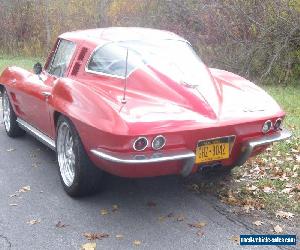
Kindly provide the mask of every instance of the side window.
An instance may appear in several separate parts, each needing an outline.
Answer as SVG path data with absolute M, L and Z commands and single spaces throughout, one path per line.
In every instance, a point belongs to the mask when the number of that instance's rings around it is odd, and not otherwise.
M 126 48 L 114 43 L 110 43 L 96 50 L 89 61 L 87 67 L 89 71 L 107 74 L 111 75 L 116 76 L 124 77 L 125 73 L 126 63 Z M 129 57 L 127 72 L 131 72 L 134 68 L 134 67 L 130 59 L 133 57 Z
M 58 46 L 54 55 L 46 71 L 50 74 L 60 77 L 64 76 L 65 73 L 69 65 L 73 55 L 75 51 L 76 46 L 75 43 L 65 40 L 61 39 L 58 43 Z

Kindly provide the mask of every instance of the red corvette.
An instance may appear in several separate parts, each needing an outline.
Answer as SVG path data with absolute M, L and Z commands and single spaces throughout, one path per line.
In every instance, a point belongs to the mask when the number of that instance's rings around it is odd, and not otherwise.
M 3 115 L 6 132 L 11 137 L 22 136 L 26 131 L 51 148 L 56 151 L 62 184 L 69 195 L 74 196 L 82 195 L 95 190 L 101 182 L 99 179 L 104 171 L 123 177 L 143 177 L 179 174 L 186 176 L 205 168 L 219 166 L 230 168 L 243 165 L 248 158 L 262 152 L 270 143 L 289 138 L 291 133 L 282 129 L 282 122 L 285 114 L 275 101 L 259 87 L 239 76 L 223 70 L 208 68 L 200 59 L 186 40 L 170 32 L 140 28 L 106 28 L 65 33 L 59 36 L 44 67 L 38 62 L 34 67 L 34 73 L 17 67 L 7 67 L 0 77 L 0 87 L 3 93 Z

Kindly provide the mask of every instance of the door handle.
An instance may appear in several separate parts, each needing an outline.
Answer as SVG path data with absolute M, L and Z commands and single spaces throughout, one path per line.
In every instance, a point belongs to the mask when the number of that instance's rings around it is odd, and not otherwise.
M 43 92 L 41 93 L 44 97 L 49 98 L 52 94 L 49 92 Z

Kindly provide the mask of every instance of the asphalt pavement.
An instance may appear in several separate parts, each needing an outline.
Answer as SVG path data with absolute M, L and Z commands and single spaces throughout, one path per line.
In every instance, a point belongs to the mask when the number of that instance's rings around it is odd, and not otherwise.
M 265 249 L 249 247 L 243 248 L 235 243 L 233 239 L 241 234 L 256 233 L 242 219 L 226 212 L 227 208 L 212 196 L 204 194 L 200 195 L 189 191 L 184 185 L 185 179 L 179 176 L 173 176 L 139 179 L 127 179 L 109 176 L 105 177 L 105 187 L 99 194 L 85 198 L 75 199 L 68 196 L 64 191 L 61 185 L 54 153 L 28 135 L 17 139 L 12 139 L 6 136 L 2 121 L 2 112 L 0 112 L 0 223 L 0 250 L 13 249 L 19 250 L 28 249 L 80 249 L 82 244 L 89 242 L 83 234 L 87 232 L 106 233 L 110 236 L 96 241 L 97 249 L 241 249 Z M 203 223 L 200 229 L 189 226 L 189 224 Z M 278 249 L 275 247 L 266 247 L 266 249 Z

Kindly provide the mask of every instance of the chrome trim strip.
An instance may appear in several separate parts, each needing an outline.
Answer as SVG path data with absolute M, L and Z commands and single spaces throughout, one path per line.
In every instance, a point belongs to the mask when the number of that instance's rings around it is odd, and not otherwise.
M 91 152 L 97 157 L 110 162 L 121 164 L 145 164 L 158 163 L 172 161 L 185 160 L 181 173 L 183 176 L 187 176 L 191 173 L 193 168 L 195 164 L 195 153 L 191 151 L 187 150 L 180 150 L 168 152 L 158 153 L 159 152 L 141 155 L 135 154 L 113 153 L 106 150 L 100 149 L 92 149 Z
M 56 145 L 55 146 L 55 141 L 43 133 L 38 130 L 28 123 L 23 120 L 19 118 L 17 118 L 17 123 L 18 121 L 19 126 L 27 132 L 34 136 L 34 137 L 42 143 L 44 144 L 50 148 L 55 151 Z
M 95 71 L 91 70 L 90 70 L 86 68 L 85 71 L 85 72 L 98 75 L 102 76 L 106 76 L 120 79 L 124 80 L 126 78 L 121 76 L 109 74 Z
M 115 154 L 105 150 L 96 149 L 92 149 L 91 152 L 96 156 L 105 160 L 110 161 L 115 163 L 128 164 L 135 164 L 156 163 L 169 161 L 173 161 L 186 159 L 195 157 L 195 156 L 194 152 L 186 150 L 175 153 L 154 153 L 150 155 L 150 157 L 147 155 L 138 155 L 132 154 L 126 157 L 126 155 L 127 154 L 123 154 L 125 156 L 121 157 L 122 154 L 117 154 L 116 152 Z
M 51 92 L 50 92 L 44 91 L 46 92 L 41 92 L 41 94 L 47 98 L 51 96 L 52 95 Z
M 237 161 L 235 165 L 240 166 L 242 166 L 247 160 L 251 155 L 255 147 L 262 146 L 270 144 L 274 142 L 276 142 L 290 138 L 292 135 L 293 134 L 289 131 L 287 130 L 283 130 L 279 133 L 277 132 L 276 134 L 270 135 L 266 135 L 258 139 L 249 141 L 244 146 L 242 150 L 244 149 L 244 151 L 241 156 Z

